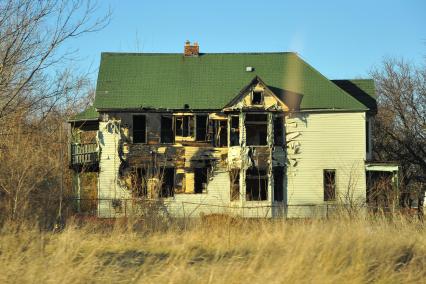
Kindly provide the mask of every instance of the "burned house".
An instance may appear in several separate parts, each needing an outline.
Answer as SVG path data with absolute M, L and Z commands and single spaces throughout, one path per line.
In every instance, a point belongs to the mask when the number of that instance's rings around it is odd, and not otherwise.
M 348 196 L 362 203 L 366 201 L 366 162 L 371 155 L 371 120 L 375 113 L 374 84 L 372 80 L 329 80 L 294 53 L 222 53 L 212 54 L 200 53 L 198 44 L 186 43 L 182 54 L 128 53 L 102 53 L 94 105 L 71 119 L 72 137 L 70 148 L 70 165 L 74 170 L 75 193 L 81 201 L 80 210 L 91 209 L 100 217 L 120 216 L 145 204 L 142 200 L 155 200 L 161 202 L 162 210 L 173 216 L 196 216 L 213 213 L 226 213 L 250 217 L 273 217 L 278 216 L 297 217 L 324 213 L 325 206 L 345 201 Z M 83 200 L 96 197 L 90 204 L 83 204 Z

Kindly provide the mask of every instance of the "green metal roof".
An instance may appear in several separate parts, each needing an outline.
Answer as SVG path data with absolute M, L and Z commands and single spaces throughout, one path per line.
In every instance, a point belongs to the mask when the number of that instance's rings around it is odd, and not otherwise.
M 201 54 L 196 57 L 185 57 L 181 54 L 125 53 L 102 53 L 94 105 L 97 110 L 109 109 L 161 108 L 166 109 L 182 109 L 186 107 L 190 109 L 221 109 L 236 96 L 255 76 L 259 76 L 276 95 L 291 93 L 302 95 L 300 109 L 326 109 L 365 110 L 366 106 L 340 88 L 317 71 L 294 53 L 285 52 L 283 53 L 233 53 Z M 247 72 L 245 67 L 254 67 L 253 72 Z
M 71 117 L 68 121 L 72 122 L 75 121 L 97 120 L 99 119 L 99 114 L 93 106 L 89 106 L 87 109 L 80 113 L 76 114 L 76 115 Z

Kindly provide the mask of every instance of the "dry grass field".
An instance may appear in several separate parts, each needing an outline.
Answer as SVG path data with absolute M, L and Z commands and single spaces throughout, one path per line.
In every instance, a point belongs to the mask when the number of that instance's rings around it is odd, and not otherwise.
M 426 230 L 423 224 L 401 218 L 373 220 L 354 219 L 279 221 L 269 220 L 239 220 L 228 218 L 209 218 L 188 223 L 178 222 L 154 226 L 141 223 L 119 221 L 110 226 L 93 222 L 78 225 L 70 221 L 62 232 L 41 231 L 32 226 L 3 225 L 0 235 L 0 283 L 234 283 L 425 283 L 426 275 Z

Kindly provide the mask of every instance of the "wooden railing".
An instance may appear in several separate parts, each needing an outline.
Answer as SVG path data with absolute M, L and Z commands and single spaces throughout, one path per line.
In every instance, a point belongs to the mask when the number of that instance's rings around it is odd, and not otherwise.
M 82 165 L 91 165 L 95 164 L 99 162 L 99 158 L 97 148 L 97 144 L 95 143 L 87 143 L 83 144 L 77 143 L 72 143 L 70 146 L 70 154 L 71 160 L 70 162 L 71 166 Z

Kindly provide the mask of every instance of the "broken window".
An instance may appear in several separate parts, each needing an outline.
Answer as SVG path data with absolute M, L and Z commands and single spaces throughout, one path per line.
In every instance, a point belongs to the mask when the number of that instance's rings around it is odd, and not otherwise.
M 275 167 L 273 168 L 274 186 L 274 201 L 276 201 L 280 202 L 284 200 L 284 183 L 283 185 L 284 177 L 284 167 Z
M 336 171 L 333 169 L 329 170 L 324 170 L 323 173 L 324 196 L 324 201 L 334 201 L 336 197 Z
M 239 128 L 239 116 L 231 116 L 230 127 L 230 146 L 239 146 L 240 143 L 239 142 L 240 133 Z
M 261 91 L 253 91 L 252 94 L 252 104 L 255 105 L 259 105 L 263 104 L 263 92 Z
M 268 125 L 267 114 L 246 114 L 246 119 L 245 123 L 246 131 L 246 144 L 249 146 L 262 146 L 267 145 L 267 131 Z
M 274 145 L 277 146 L 283 146 L 284 144 L 284 133 L 283 122 L 283 118 L 284 117 L 278 116 L 274 118 Z
M 204 167 L 202 168 L 194 168 L 194 193 L 203 193 L 207 192 L 208 176 L 208 167 Z
M 196 141 L 205 141 L 207 140 L 207 136 L 208 122 L 207 115 L 197 115 L 196 118 Z
M 184 138 L 190 138 L 191 141 L 194 137 L 194 116 L 192 115 L 184 115 L 182 116 L 176 116 L 175 119 L 176 135 L 176 139 L 185 140 L 188 140 L 187 139 Z
M 226 147 L 228 143 L 227 142 L 227 120 L 214 120 L 213 123 L 214 133 L 213 146 L 216 147 Z
M 139 197 L 146 197 L 147 195 L 147 176 L 146 169 L 144 168 L 135 168 L 133 175 L 132 182 L 132 189 L 136 196 Z
M 183 169 L 177 169 L 176 172 L 175 177 L 175 181 L 174 185 L 175 193 L 183 193 L 185 190 L 185 173 Z
M 173 131 L 173 121 L 171 116 L 162 116 L 161 119 L 161 143 L 173 143 L 174 138 Z
M 160 197 L 170 197 L 174 195 L 174 183 L 175 169 L 173 168 L 164 168 L 162 171 L 162 184 L 161 188 Z
M 230 200 L 232 201 L 236 201 L 240 199 L 240 183 L 239 185 L 240 177 L 240 170 L 238 169 L 233 169 L 229 172 L 230 176 Z
M 264 169 L 255 168 L 251 168 L 246 171 L 246 201 L 260 201 L 267 200 L 268 180 L 267 171 Z
M 133 116 L 133 143 L 146 143 L 146 116 L 144 115 L 137 115 Z

